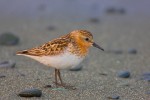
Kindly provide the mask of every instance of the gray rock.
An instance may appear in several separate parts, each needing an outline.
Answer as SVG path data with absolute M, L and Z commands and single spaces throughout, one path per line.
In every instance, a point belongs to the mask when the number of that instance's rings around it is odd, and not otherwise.
M 118 13 L 123 14 L 127 13 L 125 12 L 127 11 L 123 8 L 119 8 L 121 9 L 118 9 Z
M 7 76 L 4 75 L 0 75 L 0 78 L 5 78 Z
M 143 73 L 141 77 L 142 80 L 146 80 L 146 81 L 150 82 L 150 72 L 146 72 L 148 73 Z
M 121 50 L 114 50 L 113 53 L 118 54 L 122 54 L 124 52 Z
M 106 13 L 112 14 L 117 12 L 115 8 L 114 7 L 110 7 L 106 9 Z
M 100 22 L 99 18 L 91 18 L 88 20 L 92 23 L 99 23 Z
M 82 67 L 82 65 L 79 65 L 73 68 L 68 69 L 71 71 L 78 71 L 82 70 L 83 65 Z
M 7 45 L 8 46 L 13 45 L 17 45 L 19 42 L 19 38 L 17 36 L 10 32 L 7 32 L 0 35 L 0 45 Z
M 113 96 L 109 96 L 108 99 L 112 99 L 117 100 L 121 97 L 117 95 L 111 95 Z
M 148 92 L 144 92 L 149 95 L 150 95 L 150 91 L 146 91 Z
M 56 27 L 51 25 L 47 27 L 47 30 L 52 31 L 56 30 Z
M 118 77 L 125 78 L 129 78 L 130 76 L 130 72 L 128 71 L 119 71 L 117 74 Z
M 0 68 L 14 68 L 16 63 L 15 62 L 10 60 L 11 61 L 6 61 L 0 62 Z
M 132 48 L 128 50 L 128 53 L 131 54 L 137 54 L 137 50 L 133 48 Z
M 123 8 L 109 7 L 111 8 L 106 9 L 106 13 L 111 14 L 125 14 L 126 12 L 127 11 Z
M 42 93 L 42 91 L 38 89 L 32 88 L 34 89 L 26 89 L 22 91 L 18 94 L 20 97 L 41 97 Z

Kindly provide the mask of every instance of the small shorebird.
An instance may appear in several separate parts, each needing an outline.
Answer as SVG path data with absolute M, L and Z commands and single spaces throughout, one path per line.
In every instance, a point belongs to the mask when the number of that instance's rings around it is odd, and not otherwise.
M 42 45 L 31 49 L 20 51 L 17 52 L 17 55 L 21 55 L 26 56 L 35 60 L 47 66 L 55 68 L 55 80 L 56 88 L 58 85 L 66 87 L 65 86 L 61 78 L 60 71 L 60 69 L 71 68 L 75 67 L 76 66 L 80 63 L 81 63 L 84 58 L 85 58 L 88 53 L 89 48 L 92 46 L 93 46 L 104 51 L 104 49 L 102 48 L 93 41 L 93 37 L 91 33 L 89 31 L 83 30 L 75 30 L 70 33 L 63 36 L 59 38 L 57 38 Z M 60 82 L 60 83 L 57 82 L 57 78 L 59 78 Z

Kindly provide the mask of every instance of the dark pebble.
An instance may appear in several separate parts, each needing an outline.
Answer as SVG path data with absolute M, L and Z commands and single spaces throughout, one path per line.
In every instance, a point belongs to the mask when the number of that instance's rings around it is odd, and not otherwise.
M 111 8 L 106 9 L 106 13 L 107 13 L 111 14 L 116 13 L 116 9 L 113 7 L 109 7 Z
M 105 73 L 99 73 L 99 75 L 107 76 L 107 74 Z
M 117 74 L 118 77 L 123 78 L 129 78 L 130 76 L 130 72 L 128 71 L 119 71 Z
M 18 94 L 20 97 L 41 97 L 42 93 L 42 91 L 38 89 L 32 88 L 34 89 L 26 89 L 22 91 Z
M 117 95 L 113 95 L 113 96 L 108 97 L 108 99 L 115 99 L 116 100 L 120 98 L 121 97 Z
M 49 85 L 45 85 L 47 86 L 44 86 L 44 88 L 51 88 L 53 86 Z
M 80 65 L 77 66 L 73 68 L 68 69 L 71 71 L 78 71 L 82 70 L 82 66 Z
M 89 21 L 93 23 L 99 23 L 101 21 L 97 18 L 90 18 Z
M 113 50 L 113 53 L 116 54 L 122 54 L 124 52 L 121 50 Z
M 0 75 L 0 78 L 5 78 L 7 76 L 4 75 Z
M 2 61 L 4 62 L 0 62 L 0 68 L 14 68 L 16 63 L 13 61 Z
M 143 73 L 141 77 L 141 79 L 146 81 L 150 82 L 150 72 L 146 72 L 148 73 Z
M 118 9 L 118 13 L 123 14 L 127 13 L 125 12 L 127 11 L 123 8 L 119 8 L 121 9 Z
M 127 11 L 123 8 L 119 8 L 111 7 L 107 9 L 106 8 L 106 13 L 111 14 L 125 14 L 126 12 Z
M 150 95 L 150 91 L 146 91 L 148 92 L 144 92 L 149 95 Z
M 48 26 L 47 29 L 47 30 L 52 31 L 53 31 L 57 28 L 56 27 L 51 25 L 52 26 Z
M 137 50 L 133 48 L 132 48 L 128 50 L 128 53 L 131 54 L 137 54 Z
M 19 38 L 17 36 L 10 32 L 7 32 L 0 35 L 0 45 L 4 45 L 8 46 L 13 45 L 17 45 L 19 42 Z

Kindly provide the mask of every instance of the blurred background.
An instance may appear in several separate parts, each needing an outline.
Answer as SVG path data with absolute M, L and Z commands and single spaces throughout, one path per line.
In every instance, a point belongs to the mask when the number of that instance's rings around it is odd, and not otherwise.
M 64 34 L 76 29 L 85 29 L 90 31 L 94 34 L 96 39 L 100 42 L 105 42 L 104 46 L 107 47 L 116 48 L 116 46 L 120 46 L 121 49 L 126 46 L 126 42 L 123 46 L 119 41 L 126 41 L 129 46 L 134 46 L 135 44 L 133 38 L 138 39 L 143 38 L 138 35 L 137 31 L 144 34 L 144 30 L 148 28 L 149 30 L 149 25 L 150 12 L 149 7 L 150 3 L 149 0 L 131 0 L 133 1 L 127 0 L 88 0 L 84 1 L 78 0 L 12 0 L 0 0 L 0 35 L 4 32 L 11 32 L 18 35 L 21 39 L 21 43 L 26 44 L 27 42 L 31 42 L 29 38 L 32 38 L 32 45 L 38 41 L 40 42 L 48 41 L 53 38 L 57 37 Z M 113 40 L 116 40 L 116 43 L 112 43 Z M 29 39 L 29 41 L 25 40 Z M 129 41 L 125 40 L 128 39 Z
M 2 94 L 3 98 L 2 100 L 12 99 L 16 100 L 17 96 L 15 94 L 27 87 L 36 87 L 41 88 L 45 84 L 52 83 L 53 78 L 52 71 L 43 65 L 32 60 L 24 57 L 15 55 L 16 51 L 31 48 L 42 44 L 52 39 L 53 39 L 77 29 L 84 29 L 89 31 L 93 33 L 94 38 L 95 42 L 105 49 L 105 52 L 102 52 L 97 49 L 92 48 L 90 52 L 90 56 L 87 57 L 86 61 L 82 64 L 83 70 L 78 69 L 79 73 L 68 71 L 62 74 L 67 83 L 75 84 L 79 88 L 77 92 L 72 91 L 66 92 L 62 91 L 60 92 L 43 89 L 44 93 L 43 99 L 47 98 L 62 99 L 70 98 L 67 100 L 71 100 L 75 98 L 88 100 L 106 100 L 106 97 L 113 94 L 118 94 L 122 98 L 124 98 L 120 100 L 148 100 L 149 98 L 145 92 L 150 90 L 149 84 L 145 83 L 150 80 L 150 74 L 147 74 L 146 78 L 146 82 L 140 81 L 137 81 L 141 74 L 150 71 L 150 56 L 149 58 L 150 50 L 150 0 L 0 0 L 0 61 L 5 61 L 12 60 L 13 62 L 13 68 L 16 63 L 16 69 L 12 70 L 0 69 L 0 75 L 2 80 L 0 84 L 0 94 Z M 124 79 L 117 77 L 117 72 L 121 70 L 130 71 L 131 77 L 127 79 Z M 6 65 L 4 64 L 10 62 L 0 62 L 0 67 Z M 120 84 L 126 84 L 130 86 L 117 86 Z M 3 76 L 7 76 L 4 79 Z

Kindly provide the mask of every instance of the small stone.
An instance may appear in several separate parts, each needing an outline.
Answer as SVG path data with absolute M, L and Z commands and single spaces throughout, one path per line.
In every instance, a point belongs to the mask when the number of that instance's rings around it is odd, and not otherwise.
M 123 86 L 129 86 L 131 85 L 127 82 L 123 82 L 123 83 L 118 84 L 118 87 Z
M 17 36 L 10 32 L 7 32 L 0 35 L 0 45 L 4 45 L 8 46 L 13 45 L 17 45 L 19 42 L 19 38 Z
M 106 13 L 107 13 L 111 14 L 116 13 L 116 9 L 113 7 L 109 7 L 111 8 L 106 9 Z
M 82 65 L 77 65 L 79 66 L 76 66 L 72 68 L 68 69 L 71 71 L 78 71 L 82 70 Z
M 119 71 L 117 75 L 118 77 L 123 78 L 129 78 L 130 76 L 130 72 L 128 71 Z
M 99 23 L 101 21 L 97 18 L 90 18 L 89 21 L 93 23 Z
M 128 50 L 128 53 L 131 54 L 137 54 L 137 50 L 133 48 L 132 48 Z
M 108 98 L 108 99 L 112 99 L 116 100 L 120 98 L 121 97 L 117 95 L 113 95 L 109 97 Z
M 34 89 L 26 89 L 22 91 L 18 94 L 20 97 L 41 97 L 42 93 L 42 91 L 38 89 L 32 88 Z
M 146 81 L 150 82 L 150 72 L 146 72 L 148 73 L 143 73 L 141 77 L 142 80 L 146 80 Z
M 0 68 L 14 68 L 16 63 L 15 62 L 10 60 L 11 61 L 6 61 L 0 62 Z
M 53 31 L 57 28 L 56 27 L 51 25 L 47 27 L 47 30 L 52 31 Z
M 114 50 L 113 53 L 118 54 L 122 54 L 124 52 L 121 50 Z
M 149 95 L 150 95 L 150 91 L 146 91 L 148 92 L 144 92 Z
M 44 86 L 44 88 L 51 88 L 53 86 L 49 85 L 45 85 L 47 86 Z
M 117 11 L 121 14 L 125 14 L 126 12 L 124 8 L 121 8 Z
M 0 75 L 0 78 L 5 78 L 7 76 L 4 75 Z
M 99 73 L 99 75 L 107 76 L 107 74 L 105 73 Z

